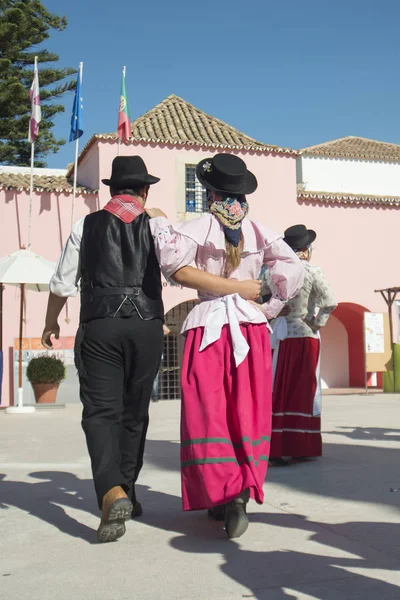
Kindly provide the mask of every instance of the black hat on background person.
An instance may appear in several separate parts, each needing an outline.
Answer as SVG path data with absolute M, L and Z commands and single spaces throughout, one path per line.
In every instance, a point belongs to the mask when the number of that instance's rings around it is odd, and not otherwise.
M 102 179 L 102 183 L 115 189 L 123 189 L 136 188 L 141 185 L 152 185 L 160 181 L 160 179 L 148 173 L 146 165 L 141 157 L 136 155 L 137 156 L 121 156 L 114 158 L 112 165 L 112 171 L 110 179 Z
M 305 225 L 300 224 L 292 226 L 285 230 L 284 235 L 284 241 L 294 250 L 298 250 L 309 247 L 315 240 L 317 236 L 316 232 L 310 229 L 307 229 Z
M 246 195 L 253 193 L 256 190 L 258 185 L 256 177 L 248 170 L 245 162 L 237 156 L 223 153 L 225 154 L 218 154 L 213 157 L 200 161 L 196 168 L 196 175 L 201 184 L 206 188 L 223 194 Z

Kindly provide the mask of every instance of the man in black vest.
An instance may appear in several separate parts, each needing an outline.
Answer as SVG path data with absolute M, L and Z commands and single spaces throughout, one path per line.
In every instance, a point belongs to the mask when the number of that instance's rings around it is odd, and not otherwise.
M 113 162 L 111 179 L 102 181 L 110 187 L 112 199 L 104 209 L 89 215 L 75 225 L 60 260 L 50 285 L 50 294 L 43 340 L 44 346 L 51 347 L 50 335 L 59 335 L 57 318 L 68 296 L 76 294 L 79 280 L 81 291 L 80 325 L 76 338 L 75 359 L 80 381 L 80 394 L 83 405 L 82 423 L 91 460 L 94 482 L 99 506 L 102 511 L 102 518 L 98 533 L 99 542 L 111 541 L 125 534 L 125 521 L 142 511 L 136 500 L 134 486 L 143 463 L 144 444 L 148 425 L 148 411 L 153 383 L 158 371 L 163 347 L 163 311 L 161 275 L 148 222 L 149 218 L 144 209 L 150 185 L 157 183 L 159 179 L 148 174 L 143 160 L 139 156 L 117 157 Z
M 51 336 L 59 337 L 58 317 L 68 297 L 77 295 L 79 282 L 81 290 L 80 326 L 76 335 L 75 360 L 80 380 L 80 395 L 83 406 L 82 424 L 86 437 L 98 503 L 103 515 L 97 534 L 99 542 L 113 541 L 125 534 L 125 521 L 141 514 L 142 508 L 135 495 L 135 484 L 142 466 L 146 434 L 149 420 L 148 413 L 153 383 L 158 371 L 163 347 L 163 311 L 161 277 L 148 218 L 163 213 L 157 209 L 144 210 L 149 188 L 160 180 L 148 174 L 144 161 L 138 156 L 114 158 L 111 178 L 102 181 L 110 187 L 112 198 L 103 210 L 90 214 L 75 224 L 57 266 L 50 284 L 50 293 L 42 342 L 47 349 L 52 347 Z M 217 277 L 190 267 L 183 267 L 176 275 L 177 282 L 185 286 L 221 295 L 238 292 L 246 299 L 256 298 L 260 292 L 260 282 L 250 280 L 241 282 Z

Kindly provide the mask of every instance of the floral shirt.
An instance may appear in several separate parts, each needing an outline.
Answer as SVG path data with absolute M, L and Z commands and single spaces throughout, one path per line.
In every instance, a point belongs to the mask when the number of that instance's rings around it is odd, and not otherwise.
M 288 331 L 287 338 L 299 338 L 308 337 L 317 338 L 318 334 L 309 327 L 305 321 L 309 321 L 320 327 L 326 325 L 330 315 L 337 306 L 335 297 L 322 269 L 312 265 L 306 261 L 302 261 L 305 273 L 304 282 L 300 292 L 294 297 L 288 301 L 286 308 L 290 311 L 286 318 Z M 274 285 L 268 270 L 263 274 L 262 295 L 267 295 L 273 292 Z

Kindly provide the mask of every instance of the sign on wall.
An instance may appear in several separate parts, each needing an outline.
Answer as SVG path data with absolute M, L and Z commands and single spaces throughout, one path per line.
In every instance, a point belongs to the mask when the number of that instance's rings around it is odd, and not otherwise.
M 367 313 L 365 315 L 365 334 L 366 352 L 379 354 L 384 352 L 384 344 L 385 340 L 384 335 L 384 315 L 380 313 Z
M 60 337 L 59 340 L 52 338 L 53 350 L 47 350 L 41 343 L 41 338 L 22 338 L 22 366 L 26 367 L 32 358 L 42 356 L 55 356 L 64 362 L 65 366 L 69 366 L 74 364 L 74 349 L 75 337 Z M 14 341 L 14 365 L 17 367 L 19 359 L 19 340 L 17 337 Z
M 390 335 L 389 318 L 387 313 L 376 313 L 364 312 L 364 331 L 365 353 L 365 367 L 366 373 L 373 373 L 390 371 L 392 368 L 392 353 L 390 343 Z

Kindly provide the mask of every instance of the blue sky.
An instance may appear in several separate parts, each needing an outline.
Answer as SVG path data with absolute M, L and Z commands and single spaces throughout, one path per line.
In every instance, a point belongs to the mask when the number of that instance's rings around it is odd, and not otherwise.
M 296 148 L 300 148 L 348 135 L 357 135 L 400 144 L 400 2 L 396 0 L 285 0 L 203 0 L 196 2 L 185 0 L 121 0 L 114 2 L 103 0 L 42 0 L 51 12 L 67 16 L 69 23 L 67 31 L 52 33 L 45 47 L 60 54 L 60 65 L 76 67 L 83 60 L 84 144 L 94 133 L 116 131 L 122 65 L 127 66 L 127 88 L 132 119 L 138 117 L 174 92 L 199 108 L 263 142 Z M 64 96 L 66 112 L 56 118 L 55 135 L 68 139 L 73 99 L 73 93 Z M 73 144 L 66 144 L 59 153 L 48 157 L 48 167 L 62 167 L 73 160 Z

